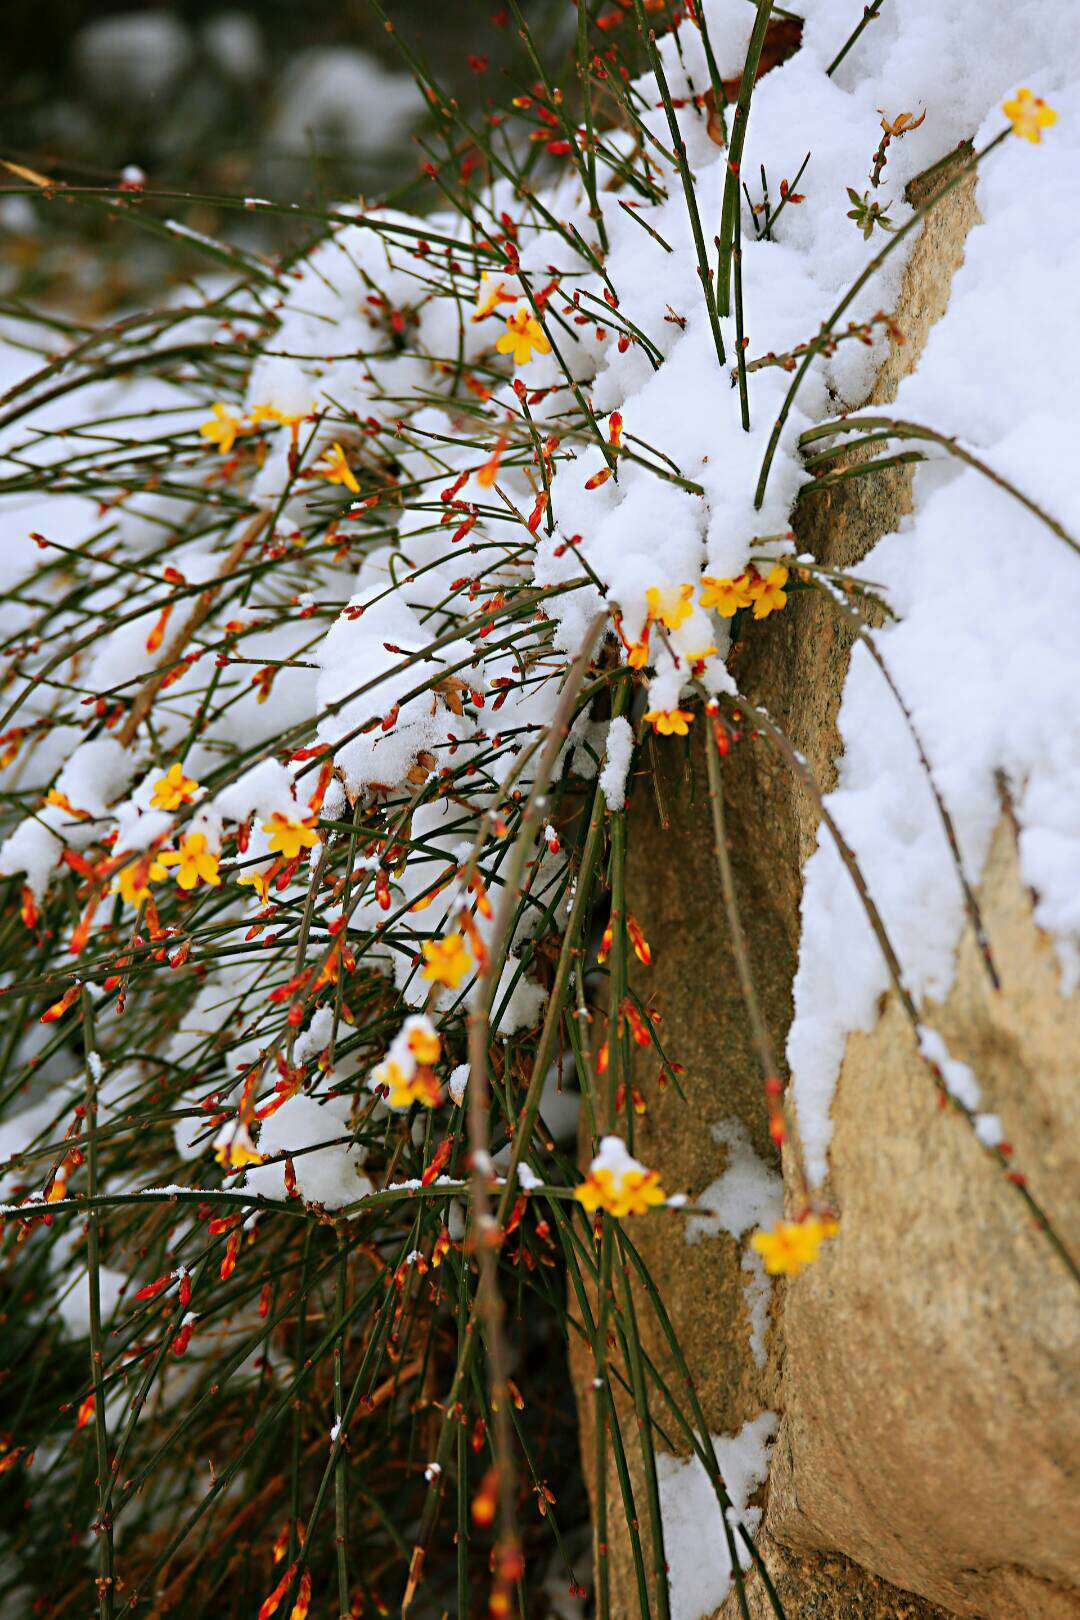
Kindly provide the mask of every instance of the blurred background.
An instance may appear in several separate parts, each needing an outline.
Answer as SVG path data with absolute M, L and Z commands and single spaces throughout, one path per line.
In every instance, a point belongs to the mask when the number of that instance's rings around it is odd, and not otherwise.
M 367 0 L 152 0 L 126 5 L 118 0 L 0 0 L 0 156 L 61 182 L 110 186 L 129 165 L 145 172 L 148 190 L 178 191 L 204 198 L 247 195 L 315 205 L 349 197 L 388 198 L 408 207 L 424 206 L 423 153 L 414 137 L 425 133 L 425 103 L 399 50 Z M 118 226 L 103 207 L 0 194 L 0 295 L 22 301 L 58 303 L 88 319 L 132 300 L 159 300 L 169 285 L 204 264 L 175 242 L 142 235 L 133 254 L 131 225 Z M 523 87 L 531 77 L 512 19 L 500 0 L 382 0 L 401 40 L 415 47 L 441 83 L 477 114 Z M 300 245 L 308 228 L 194 200 L 173 206 L 172 215 L 187 227 L 262 253 Z M 541 45 L 557 55 L 574 30 L 574 7 L 565 0 L 529 0 L 522 6 Z M 0 174 L 0 190 L 20 185 L 17 177 Z

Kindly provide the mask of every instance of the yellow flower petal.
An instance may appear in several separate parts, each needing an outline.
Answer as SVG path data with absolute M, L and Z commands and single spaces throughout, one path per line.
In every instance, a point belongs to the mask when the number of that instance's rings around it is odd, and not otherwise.
M 473 959 L 460 933 L 454 932 L 437 941 L 425 941 L 422 946 L 425 963 L 422 973 L 423 978 L 431 982 L 440 983 L 455 991 L 473 966 Z

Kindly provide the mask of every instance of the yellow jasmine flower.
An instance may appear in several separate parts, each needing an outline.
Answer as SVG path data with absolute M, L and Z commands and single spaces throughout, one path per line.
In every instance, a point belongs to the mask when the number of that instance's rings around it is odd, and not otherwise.
M 266 421 L 271 421 L 280 426 L 287 426 L 295 430 L 303 422 L 308 419 L 309 412 L 286 413 L 274 406 L 264 403 L 253 408 L 250 414 L 252 423 L 257 424 Z
M 191 802 L 199 788 L 198 782 L 185 776 L 180 763 L 173 763 L 154 786 L 151 802 L 153 808 L 165 811 L 171 811 Z
M 517 294 L 508 289 L 505 280 L 486 271 L 482 275 L 478 290 L 476 307 L 471 317 L 472 322 L 479 322 L 495 312 L 500 302 L 517 302 Z
M 218 870 L 218 859 L 209 849 L 206 836 L 201 833 L 192 833 L 181 840 L 179 851 L 164 851 L 160 857 L 160 864 L 164 867 L 178 866 L 176 878 L 179 887 L 186 891 L 193 890 L 201 881 L 216 887 L 221 881 Z
M 360 485 L 350 467 L 341 444 L 335 440 L 321 459 L 324 465 L 315 467 L 316 475 L 325 479 L 330 483 L 343 485 L 353 494 L 360 494 Z
M 658 734 L 686 736 L 694 717 L 693 712 L 675 708 L 668 710 L 651 710 L 645 713 L 644 719 L 652 724 Z
M 213 405 L 213 417 L 201 425 L 200 434 L 209 443 L 215 445 L 222 455 L 228 455 L 234 447 L 237 436 L 244 431 L 241 420 L 232 414 L 224 404 L 219 402 Z
M 658 1173 L 648 1169 L 630 1156 L 619 1137 L 609 1136 L 602 1139 L 599 1152 L 593 1160 L 585 1180 L 575 1190 L 575 1197 L 590 1214 L 601 1208 L 618 1218 L 633 1214 L 642 1214 L 666 1201 L 666 1195 L 660 1184 Z
M 515 366 L 523 366 L 531 361 L 534 350 L 543 356 L 551 352 L 551 346 L 542 328 L 527 306 L 522 305 L 508 321 L 506 330 L 496 343 L 496 348 L 499 353 L 511 355 Z
M 408 1075 L 395 1060 L 387 1059 L 373 1071 L 373 1079 L 377 1084 L 388 1088 L 386 1103 L 391 1109 L 404 1110 L 416 1101 L 426 1107 L 437 1107 L 441 1099 L 441 1087 L 430 1067 L 422 1066 L 417 1068 L 412 1075 Z
M 455 991 L 473 966 L 473 958 L 459 932 L 452 932 L 440 940 L 423 942 L 422 949 L 425 963 L 421 976 L 426 980 L 444 985 Z
M 1002 110 L 1010 122 L 1014 134 L 1034 144 L 1041 143 L 1041 131 L 1057 122 L 1058 113 L 1026 87 L 1020 87 L 1013 98 L 1003 103 Z
M 313 847 L 317 841 L 317 834 L 314 828 L 314 818 L 292 819 L 276 811 L 263 826 L 263 831 L 269 835 L 269 852 L 279 853 L 289 860 L 296 858 L 304 849 Z
M 692 613 L 694 588 L 691 583 L 676 587 L 653 587 L 646 590 L 649 620 L 658 621 L 671 630 L 677 629 Z
M 751 580 L 745 572 L 734 579 L 704 576 L 702 580 L 703 589 L 700 599 L 702 607 L 712 609 L 725 618 L 733 617 L 736 611 L 751 606 Z
M 783 609 L 787 600 L 787 595 L 783 588 L 788 578 L 788 570 L 780 564 L 772 568 L 770 572 L 764 579 L 755 578 L 750 587 L 753 604 L 753 618 L 760 620 L 768 616 L 771 612 Z
M 125 903 L 135 909 L 151 897 L 150 884 L 164 879 L 167 874 L 165 866 L 158 860 L 144 858 L 121 869 L 114 884 L 114 892 L 119 893 Z
M 215 1159 L 225 1169 L 237 1170 L 264 1162 L 264 1157 L 256 1148 L 246 1127 L 242 1123 L 234 1126 L 226 1126 L 217 1139 L 214 1150 Z
M 752 1248 L 762 1256 L 766 1271 L 772 1275 L 784 1275 L 795 1276 L 816 1259 L 823 1242 L 838 1231 L 838 1223 L 833 1217 L 810 1214 L 800 1221 L 780 1220 L 771 1230 L 755 1232 L 751 1240 Z
M 261 905 L 266 906 L 269 897 L 270 877 L 269 871 L 256 867 L 250 867 L 239 873 L 236 880 L 238 884 L 253 887 L 257 893 Z
M 438 1062 L 441 1048 L 440 1037 L 436 1031 L 417 1019 L 407 1035 L 409 1049 L 418 1064 L 431 1066 Z
M 385 1089 L 387 1105 L 393 1109 L 407 1109 L 415 1102 L 427 1107 L 436 1107 L 442 1101 L 442 1090 L 433 1068 L 440 1055 L 441 1041 L 435 1026 L 425 1014 L 413 1014 L 406 1019 L 382 1061 L 372 1072 L 369 1082 L 370 1087 Z

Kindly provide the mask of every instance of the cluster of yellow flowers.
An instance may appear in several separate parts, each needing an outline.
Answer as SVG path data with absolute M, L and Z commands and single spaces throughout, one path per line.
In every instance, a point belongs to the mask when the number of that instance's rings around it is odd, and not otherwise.
M 751 563 L 742 574 L 734 578 L 703 576 L 698 604 L 724 618 L 731 618 L 740 610 L 751 609 L 754 619 L 762 620 L 786 606 L 788 598 L 785 588 L 789 575 L 786 567 L 777 563 L 764 575 Z M 630 667 L 641 668 L 648 662 L 649 630 L 654 623 L 677 632 L 695 613 L 695 587 L 688 583 L 673 587 L 650 587 L 647 592 L 647 617 L 645 631 L 641 639 L 628 650 Z M 677 708 L 649 710 L 644 717 L 660 735 L 686 736 L 693 719 L 693 711 Z M 716 646 L 695 647 L 681 654 L 692 666 L 699 665 L 716 653 Z
M 575 1190 L 575 1198 L 590 1215 L 601 1209 L 617 1218 L 641 1214 L 668 1202 L 657 1171 L 648 1169 L 631 1156 L 621 1138 L 606 1135 L 584 1178 Z M 754 1250 L 762 1256 L 767 1273 L 794 1277 L 816 1260 L 824 1242 L 835 1235 L 840 1225 L 833 1215 L 808 1212 L 800 1220 L 779 1220 L 772 1229 L 755 1232 L 750 1242 Z
M 221 401 L 212 405 L 212 417 L 200 426 L 200 434 L 210 444 L 214 445 L 222 455 L 228 455 L 234 448 L 237 438 L 266 421 L 291 428 L 295 434 L 301 422 L 307 418 L 307 412 L 289 415 L 270 405 L 255 406 L 250 415 L 250 426 L 244 424 L 243 418 L 236 415 Z
M 731 618 L 740 609 L 751 608 L 755 619 L 762 620 L 773 612 L 782 610 L 787 602 L 787 594 L 784 588 L 788 579 L 788 569 L 778 563 L 763 577 L 751 563 L 745 571 L 734 579 L 703 576 L 701 605 L 718 613 L 720 617 Z
M 592 1161 L 585 1179 L 575 1190 L 575 1197 L 590 1214 L 602 1209 L 619 1219 L 632 1214 L 644 1214 L 651 1208 L 665 1204 L 666 1196 L 656 1171 L 649 1170 L 630 1155 L 620 1137 L 608 1136 L 601 1140 L 599 1151 Z
M 250 426 L 221 402 L 212 405 L 212 416 L 200 426 L 200 435 L 223 456 L 228 456 L 234 449 L 237 439 L 267 421 L 290 428 L 295 446 L 300 425 L 311 413 L 288 414 L 271 405 L 255 406 L 250 414 Z M 360 494 L 360 485 L 349 463 L 342 445 L 336 439 L 323 453 L 312 469 L 312 475 L 325 479 L 328 483 L 345 486 L 352 494 Z
M 211 849 L 205 832 L 194 831 L 181 836 L 177 849 L 165 849 L 126 865 L 117 874 L 114 889 L 128 905 L 137 908 L 151 898 L 151 885 L 164 879 L 174 867 L 178 887 L 188 892 L 202 883 L 212 886 L 220 886 L 219 858 Z M 269 839 L 269 852 L 292 860 L 318 842 L 315 817 L 293 818 L 275 811 L 262 826 Z M 170 812 L 192 803 L 200 790 L 200 783 L 185 775 L 181 763 L 172 764 L 154 786 L 150 801 L 153 808 Z M 256 869 L 239 874 L 238 883 L 254 885 L 265 899 L 265 876 Z
M 788 599 L 784 588 L 788 579 L 788 569 L 778 563 L 763 577 L 752 563 L 745 571 L 734 579 L 703 576 L 700 605 L 730 619 L 740 609 L 751 608 L 755 619 L 761 620 L 784 608 Z M 650 587 L 646 593 L 649 623 L 659 623 L 669 630 L 677 630 L 693 613 L 694 585 L 684 584 L 676 587 Z
M 472 322 L 479 322 L 497 313 L 499 304 L 512 303 L 518 305 L 514 313 L 508 318 L 505 329 L 498 339 L 495 346 L 498 353 L 510 356 L 515 367 L 520 367 L 529 363 L 535 354 L 546 355 L 551 352 L 551 344 L 529 304 L 518 301 L 518 294 L 509 287 L 506 281 L 485 271 L 479 285 L 476 305 L 471 318 Z

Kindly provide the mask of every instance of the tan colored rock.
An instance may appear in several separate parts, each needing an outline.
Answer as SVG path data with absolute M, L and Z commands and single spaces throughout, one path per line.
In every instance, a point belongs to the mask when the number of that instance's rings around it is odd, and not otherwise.
M 835 1548 L 898 1584 L 926 1595 L 959 1614 L 1030 1620 L 1080 1614 L 1080 1528 L 1075 1473 L 1080 1451 L 1080 1309 L 1070 1276 L 1016 1193 L 956 1110 L 943 1111 L 898 1002 L 892 994 L 875 1030 L 850 1037 L 834 1103 L 829 1195 L 841 1218 L 839 1233 L 816 1264 L 789 1285 L 784 1306 L 783 1428 L 770 1491 L 769 1527 L 781 1542 L 801 1548 Z M 960 948 L 955 986 L 944 1005 L 926 1013 L 955 1056 L 976 1069 L 988 1107 L 999 1113 L 1031 1191 L 1062 1237 L 1078 1245 L 1075 1063 L 1080 1047 L 1080 998 L 1062 999 L 1055 951 L 1036 927 L 1020 880 L 1012 826 L 1002 819 L 981 886 L 981 903 L 1002 980 L 1000 993 L 991 991 L 971 939 Z
M 715 1140 L 710 1127 L 735 1118 L 743 1124 L 758 1155 L 779 1170 L 769 1139 L 763 1093 L 738 986 L 712 849 L 700 826 L 707 804 L 700 726 L 688 751 L 673 743 L 660 744 L 657 756 L 666 830 L 650 782 L 639 782 L 631 797 L 627 882 L 629 907 L 655 948 L 652 968 L 633 967 L 631 984 L 663 1010 L 662 1035 L 683 1067 L 681 1098 L 673 1086 L 659 1087 L 656 1054 L 635 1052 L 633 1078 L 646 1099 L 647 1113 L 633 1121 L 633 1151 L 660 1172 L 666 1189 L 698 1195 L 727 1168 L 727 1150 Z M 749 1354 L 749 1326 L 740 1261 L 742 1249 L 726 1232 L 689 1245 L 667 1211 L 627 1223 L 671 1315 L 711 1433 L 732 1433 L 769 1405 L 766 1378 Z M 780 1026 L 790 1020 L 795 940 L 794 891 L 778 900 L 770 863 L 752 834 L 767 811 L 767 782 L 737 765 L 739 788 L 728 795 L 741 909 L 752 929 L 752 952 L 766 967 L 759 990 L 771 1021 Z M 612 1524 L 611 1549 L 614 1615 L 630 1617 L 639 1611 L 628 1537 L 619 1527 L 621 1504 L 614 1461 L 609 1452 L 608 1490 Z M 582 1451 L 592 1486 L 593 1433 L 592 1360 L 579 1346 L 570 1356 L 582 1420 Z M 681 1384 L 662 1333 L 639 1294 L 637 1308 L 644 1348 L 676 1390 Z M 642 1502 L 642 1474 L 630 1402 L 617 1397 L 637 1502 Z M 616 1126 L 624 1134 L 628 1123 L 622 1114 Z
M 758 1545 L 788 1620 L 904 1620 L 950 1620 L 950 1611 L 890 1585 L 838 1553 L 798 1552 L 773 1540 L 767 1529 L 758 1536 Z M 751 1574 L 747 1584 L 747 1597 L 751 1620 L 774 1620 L 775 1614 L 762 1583 Z M 740 1614 L 734 1591 L 720 1610 L 721 1620 L 737 1620 Z
M 775 1295 L 769 1365 L 759 1369 L 750 1352 L 741 1243 L 724 1232 L 687 1246 L 668 1212 L 631 1223 L 682 1342 L 711 1433 L 730 1434 L 765 1407 L 782 1413 L 760 1546 L 790 1620 L 873 1620 L 968 1615 L 994 1620 L 1051 1620 L 1077 1614 L 1076 1500 L 1068 1475 L 1078 1325 L 1064 1268 L 959 1116 L 943 1113 L 900 1010 L 888 999 L 875 1032 L 851 1040 L 838 1087 L 829 1196 L 842 1229 L 815 1267 Z M 709 821 L 702 725 L 688 739 L 655 744 L 655 778 L 636 783 L 629 804 L 627 899 L 655 950 L 652 969 L 634 969 L 633 984 L 662 1010 L 666 1048 L 684 1065 L 683 1098 L 657 1085 L 655 1057 L 635 1054 L 634 1076 L 648 1109 L 634 1124 L 634 1148 L 671 1189 L 698 1195 L 726 1169 L 727 1152 L 710 1127 L 736 1119 L 764 1160 L 771 1156 L 759 1068 L 737 979 Z M 1063 1231 L 1069 1219 L 1067 1054 L 1080 1050 L 1075 1010 L 1059 1000 L 1054 953 L 1033 922 L 1007 818 L 997 835 L 982 886 L 986 916 L 1005 984 L 993 997 L 969 941 L 963 944 L 952 996 L 926 1019 L 980 1076 L 988 1107 L 1000 1112 L 1036 1194 Z M 723 769 L 729 851 L 759 999 L 777 1052 L 784 1052 L 799 931 L 800 871 L 818 836 L 816 809 L 771 748 L 748 738 L 734 748 Z M 730 662 L 741 690 L 770 711 L 828 789 L 835 781 L 836 719 L 852 639 L 849 628 L 817 594 L 801 592 L 783 614 L 749 627 Z M 867 403 L 887 403 L 944 310 L 966 233 L 976 218 L 973 184 L 963 184 L 932 214 L 909 260 L 895 317 L 907 340 L 893 346 Z M 795 516 L 799 545 L 832 566 L 853 565 L 910 509 L 910 470 L 897 468 L 806 495 Z M 610 1448 L 607 1478 L 613 1615 L 639 1613 L 636 1583 Z M 595 1502 L 591 1355 L 577 1347 L 570 1359 L 582 1417 L 583 1456 Z M 629 1401 L 617 1397 L 639 1520 L 644 1518 L 643 1476 Z M 673 1377 L 670 1353 L 639 1303 L 644 1346 L 666 1378 Z M 747 1584 L 753 1620 L 772 1612 L 755 1574 Z M 732 1592 L 719 1613 L 731 1620 L 741 1612 Z

